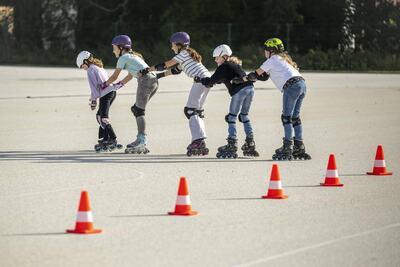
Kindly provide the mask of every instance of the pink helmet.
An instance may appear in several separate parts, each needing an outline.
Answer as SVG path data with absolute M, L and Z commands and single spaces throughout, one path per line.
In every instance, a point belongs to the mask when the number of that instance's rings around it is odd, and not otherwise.
M 120 46 L 127 49 L 131 48 L 131 44 L 132 44 L 130 37 L 126 35 L 117 35 L 119 36 L 115 36 L 112 40 L 112 43 L 110 44 Z
M 171 43 L 179 43 L 183 45 L 188 46 L 190 43 L 190 37 L 188 33 L 184 32 L 175 32 L 175 33 L 171 35 L 170 40 Z

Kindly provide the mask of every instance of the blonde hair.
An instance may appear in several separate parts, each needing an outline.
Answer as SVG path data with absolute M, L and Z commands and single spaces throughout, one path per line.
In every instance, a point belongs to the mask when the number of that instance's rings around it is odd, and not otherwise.
M 186 50 L 189 54 L 190 57 L 194 60 L 200 63 L 202 62 L 202 56 L 194 49 L 183 45 L 178 43 L 175 44 L 177 45 L 179 50 L 177 51 L 181 51 L 182 49 Z
M 229 57 L 225 55 L 222 57 L 227 61 L 231 62 L 240 66 L 242 66 L 242 60 L 236 56 L 231 56 Z
M 297 70 L 299 70 L 299 68 L 297 64 L 291 57 L 288 53 L 287 51 L 279 53 L 276 54 L 283 58 L 286 62 L 292 66 Z
M 101 59 L 95 58 L 92 56 L 91 56 L 87 59 L 86 60 L 88 64 L 93 64 L 101 68 L 103 68 L 103 63 Z

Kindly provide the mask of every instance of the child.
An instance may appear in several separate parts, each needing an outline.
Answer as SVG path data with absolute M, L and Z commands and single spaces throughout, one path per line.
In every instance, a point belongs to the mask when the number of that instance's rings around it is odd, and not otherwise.
M 129 73 L 125 78 L 118 83 L 122 86 L 129 82 L 133 77 L 137 78 L 138 84 L 136 97 L 136 101 L 131 108 L 132 113 L 135 116 L 138 130 L 137 139 L 127 146 L 125 153 L 147 154 L 149 151 L 147 147 L 147 141 L 146 128 L 145 113 L 146 105 L 156 92 L 158 88 L 158 80 L 154 72 L 148 72 L 144 75 L 139 74 L 140 71 L 148 68 L 148 66 L 143 59 L 142 55 L 132 50 L 130 37 L 126 35 L 119 35 L 114 37 L 112 41 L 113 53 L 118 59 L 116 68 L 114 72 L 111 76 L 102 86 L 103 89 L 117 79 L 122 69 L 126 69 Z
M 187 103 L 184 109 L 184 113 L 188 120 L 192 138 L 192 142 L 187 148 L 187 156 L 196 155 L 207 155 L 209 151 L 204 140 L 206 137 L 203 112 L 203 106 L 210 89 L 198 82 L 194 82 L 190 91 Z M 203 78 L 211 76 L 209 72 L 201 62 L 202 57 L 193 49 L 189 47 L 190 41 L 190 36 L 185 32 L 176 32 L 170 36 L 171 49 L 177 55 L 170 60 L 151 67 L 148 71 L 162 71 L 166 69 L 171 69 L 177 66 L 182 68 L 186 75 L 192 78 L 196 76 Z
M 254 87 L 252 81 L 248 81 L 237 84 L 231 84 L 231 80 L 234 78 L 241 78 L 247 74 L 241 69 L 241 60 L 236 57 L 233 57 L 231 48 L 227 45 L 223 44 L 215 48 L 213 52 L 213 56 L 218 66 L 213 75 L 209 78 L 203 78 L 195 77 L 195 81 L 199 81 L 204 85 L 210 87 L 217 83 L 224 83 L 227 88 L 231 98 L 229 109 L 229 114 L 225 116 L 225 120 L 228 124 L 228 144 L 218 148 L 218 153 L 215 155 L 219 158 L 237 158 L 237 141 L 236 120 L 239 114 L 239 121 L 243 123 L 244 129 L 246 136 L 246 140 L 242 148 L 244 156 L 251 156 L 258 157 L 259 155 L 255 149 L 255 145 L 252 127 L 248 115 L 254 94 Z
M 103 68 L 103 64 L 101 60 L 93 57 L 91 53 L 87 51 L 81 51 L 78 55 L 76 61 L 77 66 L 87 71 L 87 75 L 91 91 L 90 106 L 93 111 L 97 105 L 97 98 L 99 98 L 99 108 L 96 115 L 96 118 L 99 124 L 98 139 L 98 144 L 95 145 L 95 151 L 99 152 L 107 149 L 111 151 L 117 148 L 122 148 L 122 146 L 116 142 L 116 136 L 109 119 L 109 110 L 111 105 L 116 98 L 116 94 L 115 90 L 117 90 L 122 86 L 118 85 L 111 85 L 103 90 L 99 90 L 98 86 L 108 79 L 108 74 Z
M 284 129 L 283 147 L 277 149 L 272 157 L 275 160 L 280 160 L 303 159 L 308 160 L 312 157 L 305 152 L 305 147 L 303 143 L 302 130 L 302 126 L 300 118 L 300 111 L 303 100 L 306 94 L 306 84 L 304 79 L 298 70 L 297 64 L 292 59 L 284 49 L 284 46 L 281 40 L 277 38 L 271 38 L 264 43 L 265 55 L 267 59 L 256 71 L 248 74 L 244 80 L 250 80 L 254 81 L 266 74 L 270 75 L 272 81 L 275 85 L 283 94 L 283 109 L 281 117 Z M 294 147 L 292 140 L 294 128 Z

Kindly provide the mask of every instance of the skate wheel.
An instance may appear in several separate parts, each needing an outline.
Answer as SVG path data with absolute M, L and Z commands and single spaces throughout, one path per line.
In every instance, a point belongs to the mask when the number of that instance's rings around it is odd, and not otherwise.
M 186 154 L 189 158 L 190 157 L 192 156 L 192 153 L 188 151 Z
M 129 154 L 129 152 L 130 154 L 129 149 L 125 149 L 124 153 L 125 152 L 127 154 Z
M 234 154 L 233 157 L 235 159 L 239 156 L 236 154 Z

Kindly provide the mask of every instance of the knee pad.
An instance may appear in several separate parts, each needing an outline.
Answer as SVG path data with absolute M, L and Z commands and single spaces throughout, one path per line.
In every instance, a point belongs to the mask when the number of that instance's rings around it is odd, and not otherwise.
M 287 116 L 281 115 L 281 120 L 284 126 L 286 124 L 290 124 L 292 123 L 292 119 L 291 116 Z
M 199 114 L 197 113 L 195 108 L 184 107 L 184 113 L 188 120 L 189 118 L 190 120 L 190 117 Z
M 197 110 L 197 113 L 200 118 L 204 118 L 204 109 L 200 109 L 202 110 Z
M 131 110 L 135 117 L 144 116 L 145 114 L 145 110 L 140 108 L 135 105 L 137 104 L 134 104 L 131 108 Z
M 301 121 L 300 117 L 292 117 L 292 123 L 293 127 L 295 127 L 301 125 Z
M 101 120 L 102 124 L 107 125 L 111 124 L 110 123 L 110 122 L 109 118 L 101 118 Z
M 229 124 L 234 124 L 236 123 L 236 119 L 237 115 L 229 113 L 229 115 L 228 113 L 225 117 L 225 121 Z
M 250 121 L 248 118 L 248 114 L 241 114 L 243 113 L 239 114 L 239 121 L 242 123 L 246 123 Z

